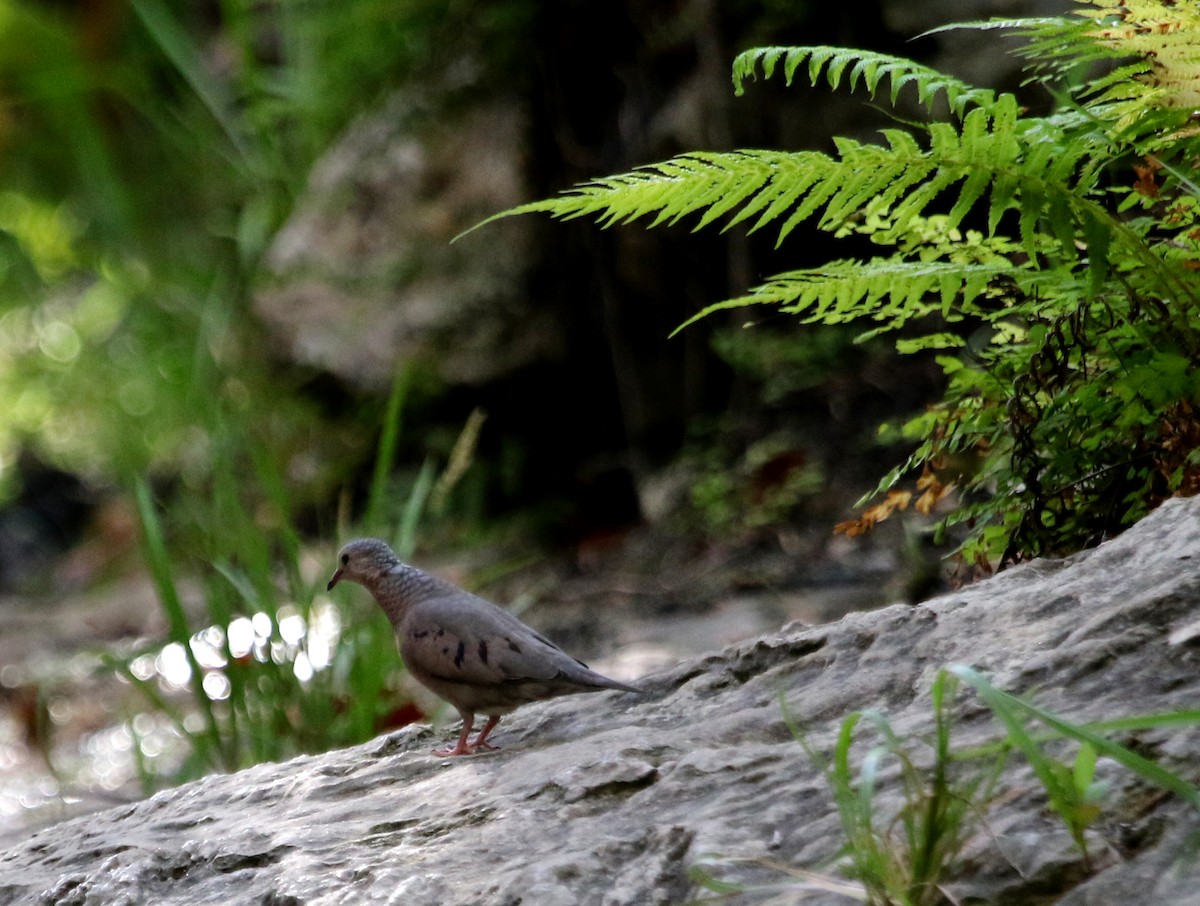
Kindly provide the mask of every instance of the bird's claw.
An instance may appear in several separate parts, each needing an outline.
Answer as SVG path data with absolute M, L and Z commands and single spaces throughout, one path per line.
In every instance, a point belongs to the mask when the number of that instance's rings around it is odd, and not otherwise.
M 475 754 L 481 750 L 494 751 L 499 751 L 501 747 L 485 742 L 478 742 L 464 745 L 460 744 L 451 747 L 447 747 L 433 750 L 433 754 L 440 757 L 450 757 L 463 756 Z

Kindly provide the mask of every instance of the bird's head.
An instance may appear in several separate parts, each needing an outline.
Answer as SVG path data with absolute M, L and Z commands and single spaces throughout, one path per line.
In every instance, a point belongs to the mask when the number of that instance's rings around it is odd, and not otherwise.
M 370 587 L 400 562 L 386 543 L 378 539 L 367 538 L 351 541 L 342 547 L 338 555 L 338 566 L 327 586 L 327 590 L 331 590 L 339 581 L 348 580 Z

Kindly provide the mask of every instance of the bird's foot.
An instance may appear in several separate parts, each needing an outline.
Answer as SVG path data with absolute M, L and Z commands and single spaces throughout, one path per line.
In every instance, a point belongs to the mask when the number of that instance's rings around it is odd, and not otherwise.
M 473 742 L 468 742 L 473 723 L 471 715 L 464 713 L 464 723 L 459 736 L 454 746 L 434 750 L 434 754 L 442 757 L 459 756 L 475 754 L 478 750 L 496 750 L 500 747 L 492 745 L 486 741 L 488 735 L 500 720 L 499 716 L 492 716 L 478 734 Z
M 477 743 L 465 744 L 459 743 L 453 746 L 433 750 L 433 754 L 442 757 L 449 757 L 471 755 L 483 750 L 492 751 L 499 751 L 500 747 L 486 742 L 475 742 Z

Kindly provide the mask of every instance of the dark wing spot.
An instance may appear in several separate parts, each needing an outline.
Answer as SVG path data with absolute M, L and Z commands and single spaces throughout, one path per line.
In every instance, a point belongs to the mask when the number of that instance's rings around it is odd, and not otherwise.
M 481 662 L 487 665 L 488 657 L 488 649 L 486 641 L 481 640 L 478 645 L 478 655 Z
M 439 628 L 435 634 L 437 638 L 442 638 L 445 634 L 445 629 Z
M 465 644 L 461 640 L 458 645 L 456 654 L 454 658 L 454 663 L 456 667 L 461 668 L 465 653 Z
M 518 644 L 510 638 L 505 638 L 505 640 L 509 649 L 516 653 L 521 654 L 522 650 Z
M 414 631 L 410 634 L 411 638 L 416 639 L 420 639 L 424 638 L 429 635 L 429 630 L 422 630 L 420 631 Z
M 448 655 L 449 653 L 449 648 L 444 646 L 441 650 L 441 651 L 443 655 Z

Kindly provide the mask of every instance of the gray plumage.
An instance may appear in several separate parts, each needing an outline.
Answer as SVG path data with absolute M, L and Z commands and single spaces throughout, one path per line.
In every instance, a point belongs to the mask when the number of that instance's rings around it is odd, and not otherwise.
M 467 755 L 480 748 L 494 748 L 485 740 L 500 718 L 526 703 L 564 695 L 607 690 L 638 692 L 642 690 L 596 673 L 499 606 L 400 561 L 383 540 L 361 539 L 347 543 L 338 554 L 338 567 L 327 587 L 331 589 L 341 580 L 355 581 L 367 588 L 387 615 L 396 632 L 402 658 L 413 677 L 456 708 L 464 723 L 456 745 L 437 754 Z M 475 714 L 486 714 L 489 719 L 473 743 L 467 742 Z

